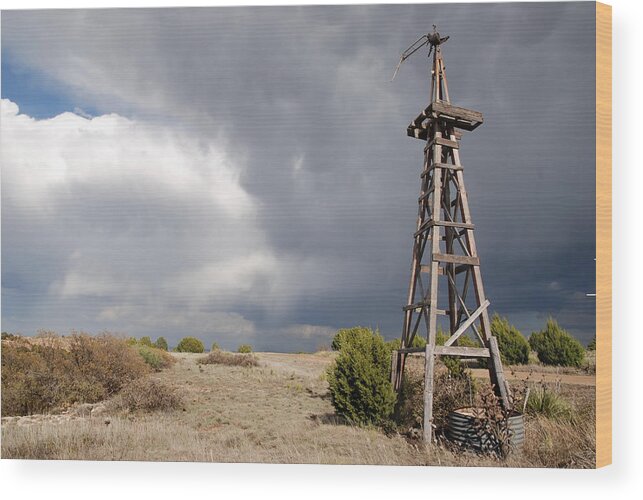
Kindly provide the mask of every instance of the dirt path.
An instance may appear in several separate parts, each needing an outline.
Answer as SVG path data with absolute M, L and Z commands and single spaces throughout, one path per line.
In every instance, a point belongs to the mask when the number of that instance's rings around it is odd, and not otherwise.
M 510 381 L 521 381 L 528 380 L 534 382 L 543 382 L 552 383 L 559 382 L 563 384 L 589 386 L 595 386 L 596 383 L 595 376 L 591 375 L 573 374 L 560 374 L 548 372 L 534 372 L 512 371 L 506 368 L 505 377 Z M 489 378 L 489 373 L 487 369 L 477 368 L 471 370 L 475 378 Z
M 321 376 L 325 371 L 327 367 L 334 358 L 335 354 L 331 352 L 323 352 L 312 354 L 299 354 L 279 353 L 261 352 L 256 354 L 262 364 L 270 368 L 289 374 L 294 374 L 302 377 L 317 378 Z

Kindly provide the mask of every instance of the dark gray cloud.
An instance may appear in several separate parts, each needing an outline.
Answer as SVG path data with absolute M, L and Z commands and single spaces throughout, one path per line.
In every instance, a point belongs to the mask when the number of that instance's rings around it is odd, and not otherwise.
M 160 332 L 176 339 L 183 327 L 214 338 L 224 323 L 228 342 L 235 344 L 234 329 L 262 348 L 295 350 L 313 346 L 333 327 L 357 324 L 377 325 L 389 337 L 398 336 L 408 276 L 422 146 L 405 135 L 405 126 L 426 103 L 428 59 L 419 54 L 408 61 L 394 83 L 388 82 L 401 51 L 434 23 L 451 38 L 444 48 L 452 102 L 483 111 L 486 124 L 463 139 L 462 156 L 488 295 L 494 309 L 528 332 L 541 326 L 549 313 L 585 342 L 594 335 L 594 303 L 583 294 L 594 289 L 594 3 L 426 5 L 4 12 L 2 22 L 3 55 L 12 65 L 36 70 L 58 82 L 78 107 L 121 115 L 174 135 L 178 150 L 203 161 L 202 150 L 215 147 L 229 163 L 236 185 L 253 209 L 238 223 L 197 194 L 153 197 L 152 175 L 126 189 L 120 176 L 113 185 L 85 178 L 70 201 L 58 191 L 56 209 L 41 217 L 12 203 L 3 183 L 3 328 L 30 331 L 39 326 L 59 328 L 120 329 L 136 334 Z M 138 287 L 96 290 L 65 297 L 55 285 L 75 275 L 81 284 L 99 268 L 117 285 L 135 275 Z M 221 271 L 207 271 L 230 262 L 237 254 L 244 284 L 222 288 Z M 74 250 L 92 256 L 81 265 L 71 261 Z

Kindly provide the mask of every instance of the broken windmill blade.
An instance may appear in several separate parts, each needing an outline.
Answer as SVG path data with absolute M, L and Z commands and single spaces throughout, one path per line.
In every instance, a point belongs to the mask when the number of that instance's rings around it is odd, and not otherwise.
M 503 372 L 497 340 L 492 336 L 488 310 L 490 304 L 485 295 L 474 233 L 475 227 L 471 216 L 460 156 L 461 130 L 474 131 L 483 121 L 482 114 L 476 111 L 454 106 L 450 102 L 446 75 L 441 46 L 449 37 L 442 37 L 435 31 L 420 38 L 402 54 L 400 64 L 423 46 L 429 45 L 433 55 L 432 61 L 430 103 L 411 123 L 407 129 L 408 136 L 425 141 L 423 168 L 420 177 L 417 224 L 413 239 L 411 275 L 406 303 L 403 307 L 404 315 L 400 349 L 393 352 L 391 378 L 396 390 L 401 388 L 406 356 L 415 352 L 425 352 L 424 425 L 424 440 L 428 445 L 432 440 L 433 410 L 433 393 L 435 357 L 442 355 L 472 358 L 486 358 L 491 381 L 497 395 L 506 409 L 509 404 L 509 391 Z M 436 345 L 439 317 L 444 318 L 444 323 L 448 323 L 449 338 L 441 345 Z M 416 336 L 424 336 L 427 342 L 425 348 L 413 347 Z M 462 340 L 468 333 L 479 346 L 462 345 Z
M 422 48 L 422 47 L 429 46 L 428 58 L 429 58 L 434 47 L 442 44 L 448 40 L 450 36 L 440 37 L 440 34 L 436 30 L 435 24 L 433 27 L 433 32 L 423 35 L 419 38 L 404 51 L 401 56 L 392 78 L 392 82 L 398 74 L 401 64 L 413 54 Z

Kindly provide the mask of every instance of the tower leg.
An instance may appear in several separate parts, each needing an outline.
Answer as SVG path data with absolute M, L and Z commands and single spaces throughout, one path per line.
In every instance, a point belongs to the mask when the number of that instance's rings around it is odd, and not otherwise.
M 398 350 L 393 350 L 391 354 L 391 383 L 397 392 L 397 380 L 398 374 L 397 376 L 398 366 Z
M 434 347 L 430 342 L 426 344 L 425 355 L 425 369 L 424 392 L 424 408 L 423 431 L 423 439 L 426 445 L 431 445 L 433 434 L 433 428 L 432 424 L 433 420 L 433 406 L 434 368 L 435 360 Z
M 508 410 L 510 403 L 511 403 L 506 380 L 504 376 L 500 353 L 497 340 L 494 336 L 490 336 L 488 340 L 490 356 L 489 361 L 490 376 L 491 380 L 494 385 L 494 390 L 501 400 L 502 407 Z

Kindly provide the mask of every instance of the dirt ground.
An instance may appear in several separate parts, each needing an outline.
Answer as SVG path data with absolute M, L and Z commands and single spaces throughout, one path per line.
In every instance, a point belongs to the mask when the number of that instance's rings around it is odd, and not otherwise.
M 542 466 L 540 457 L 556 440 L 547 439 L 532 452 L 500 462 L 493 458 L 436 447 L 427 450 L 422 444 L 395 433 L 388 436 L 379 429 L 354 427 L 341 422 L 335 415 L 328 393 L 325 370 L 334 357 L 333 353 L 323 352 L 314 354 L 257 353 L 260 367 L 246 367 L 196 364 L 200 354 L 174 354 L 178 361 L 173 367 L 153 376 L 178 388 L 185 402 L 181 410 L 165 413 L 100 415 L 68 418 L 56 416 L 2 418 L 2 458 L 25 458 L 123 460 L 361 464 L 418 465 L 517 466 Z M 565 379 L 565 384 L 578 384 L 572 392 L 580 392 L 593 399 L 591 376 L 572 375 Z M 560 466 L 570 466 L 566 457 L 576 445 L 570 441 L 569 450 L 561 451 Z M 537 432 L 544 432 L 541 425 Z

